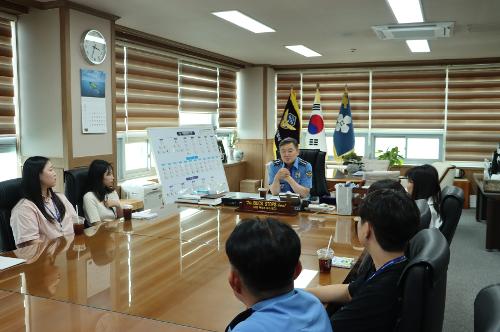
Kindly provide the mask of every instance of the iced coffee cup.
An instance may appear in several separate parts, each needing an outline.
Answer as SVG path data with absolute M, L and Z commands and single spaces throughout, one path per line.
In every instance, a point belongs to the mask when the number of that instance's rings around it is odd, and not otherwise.
M 318 250 L 317 249 L 317 253 L 319 262 L 319 269 L 321 273 L 329 273 L 331 269 L 331 262 L 334 255 L 334 251 L 330 248 L 322 248 Z

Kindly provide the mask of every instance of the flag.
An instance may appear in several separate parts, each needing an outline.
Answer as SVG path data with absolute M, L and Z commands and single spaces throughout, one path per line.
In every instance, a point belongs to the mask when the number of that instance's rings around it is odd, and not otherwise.
M 336 159 L 341 156 L 349 152 L 354 149 L 355 138 L 349 99 L 347 89 L 347 85 L 342 98 L 342 101 L 333 137 L 334 143 L 334 155 Z
M 295 93 L 292 88 L 290 94 L 282 116 L 277 129 L 274 140 L 274 147 L 275 155 L 278 155 L 277 151 L 278 151 L 279 144 L 284 138 L 291 137 L 297 140 L 298 143 L 300 143 L 301 119 L 300 115 L 300 111 L 297 102 Z
M 312 107 L 312 111 L 308 126 L 308 130 L 306 136 L 306 148 L 311 149 L 318 149 L 325 152 L 327 151 L 325 130 L 324 129 L 324 122 L 321 108 L 320 99 L 320 93 L 317 87 L 314 102 Z

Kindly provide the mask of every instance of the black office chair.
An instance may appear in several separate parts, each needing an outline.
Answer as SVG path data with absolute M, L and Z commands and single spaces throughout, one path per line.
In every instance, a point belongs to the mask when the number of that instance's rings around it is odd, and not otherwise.
M 431 213 L 428 203 L 426 199 L 419 199 L 415 201 L 415 202 L 420 212 L 420 229 L 424 229 L 429 228 L 432 216 Z
M 500 284 L 495 284 L 483 288 L 477 295 L 474 304 L 474 332 L 496 332 L 500 331 Z
M 312 187 L 310 193 L 311 196 L 316 196 L 320 197 L 325 196 L 329 196 L 330 194 L 328 190 L 327 185 L 325 173 L 325 164 L 326 152 L 322 151 L 318 149 L 300 149 L 299 157 L 304 160 L 309 162 L 312 166 Z
M 21 178 L 17 178 L 1 182 L 0 183 L 0 252 L 9 251 L 16 249 L 15 242 L 10 224 L 11 210 L 23 196 L 22 191 Z
M 442 195 L 440 209 L 440 216 L 443 222 L 440 228 L 441 231 L 446 238 L 449 244 L 451 244 L 454 235 L 459 221 L 461 216 L 463 207 L 464 199 L 464 193 L 462 189 L 454 186 L 446 186 L 442 191 Z
M 446 239 L 438 229 L 433 228 L 420 230 L 410 242 L 409 247 L 406 254 L 409 260 L 400 278 L 398 285 L 401 290 L 401 312 L 396 326 L 395 331 L 416 332 L 441 332 L 443 323 L 446 293 L 447 273 L 450 255 L 449 246 Z
M 65 194 L 70 202 L 74 207 L 78 206 L 78 214 L 83 217 L 84 216 L 83 203 L 83 196 L 87 191 L 88 167 L 82 167 L 64 171 L 65 190 Z

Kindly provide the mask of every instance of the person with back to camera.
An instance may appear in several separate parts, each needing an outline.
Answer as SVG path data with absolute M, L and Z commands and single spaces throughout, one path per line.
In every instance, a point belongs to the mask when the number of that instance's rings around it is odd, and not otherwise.
M 268 174 L 271 194 L 277 195 L 281 192 L 285 192 L 289 191 L 298 194 L 302 197 L 308 197 L 312 186 L 312 167 L 310 163 L 298 157 L 299 153 L 298 141 L 289 137 L 282 140 L 279 144 L 279 150 L 281 159 L 277 159 L 271 162 L 268 168 Z
M 437 170 L 432 165 L 424 164 L 426 165 L 417 166 L 410 169 L 407 173 L 408 181 L 407 190 L 413 200 L 423 199 L 427 200 L 431 214 L 430 228 L 438 228 L 442 225 L 442 221 L 440 215 L 441 187 L 440 189 L 439 176 Z
M 299 259 L 301 252 L 300 240 L 296 232 L 288 225 L 273 219 L 256 219 L 244 219 L 236 227 L 226 242 L 226 253 L 229 259 L 231 267 L 228 280 L 234 294 L 248 309 L 236 316 L 225 330 L 235 332 L 289 332 L 300 331 L 331 332 L 331 327 L 326 311 L 317 298 L 302 290 L 294 289 L 294 280 L 300 274 L 302 267 Z
M 114 187 L 114 179 L 112 166 L 109 162 L 102 160 L 95 160 L 89 165 L 88 176 L 88 185 L 89 191 L 83 196 L 83 201 L 85 217 L 90 224 L 107 219 L 114 219 L 122 217 L 122 211 L 118 195 Z
M 38 241 L 50 240 L 62 236 L 68 236 L 74 234 L 72 217 L 77 217 L 76 212 L 71 204 L 63 194 L 54 192 L 52 188 L 55 187 L 57 178 L 54 168 L 51 162 L 47 157 L 35 156 L 27 159 L 24 163 L 22 173 L 22 181 L 23 197 L 12 210 L 10 222 L 15 242 L 18 248 L 32 244 Z
M 306 289 L 325 303 L 334 302 L 344 305 L 331 316 L 332 327 L 334 332 L 385 331 L 393 331 L 396 324 L 401 307 L 399 296 L 398 281 L 407 263 L 405 251 L 411 238 L 416 234 L 419 228 L 419 211 L 415 203 L 407 194 L 389 189 L 372 191 L 363 201 L 360 207 L 360 214 L 361 220 L 357 226 L 357 233 L 359 241 L 367 250 L 373 260 L 374 266 L 349 284 L 338 284 Z

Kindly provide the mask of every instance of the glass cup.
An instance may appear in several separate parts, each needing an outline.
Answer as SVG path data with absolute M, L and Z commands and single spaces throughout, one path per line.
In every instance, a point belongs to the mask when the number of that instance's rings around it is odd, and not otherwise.
M 74 230 L 75 235 L 78 235 L 83 234 L 85 226 L 84 227 L 84 223 L 85 219 L 83 217 L 79 216 L 72 216 L 72 219 Z
M 317 253 L 319 262 L 319 269 L 321 273 L 329 273 L 331 269 L 331 262 L 334 255 L 334 251 L 330 248 L 322 248 L 318 250 L 317 249 Z
M 260 197 L 260 198 L 264 198 L 264 200 L 267 196 L 268 189 L 266 188 L 260 188 L 258 189 Z
M 124 220 L 129 221 L 132 219 L 132 212 L 133 206 L 129 204 L 124 204 L 122 207 L 123 214 Z

